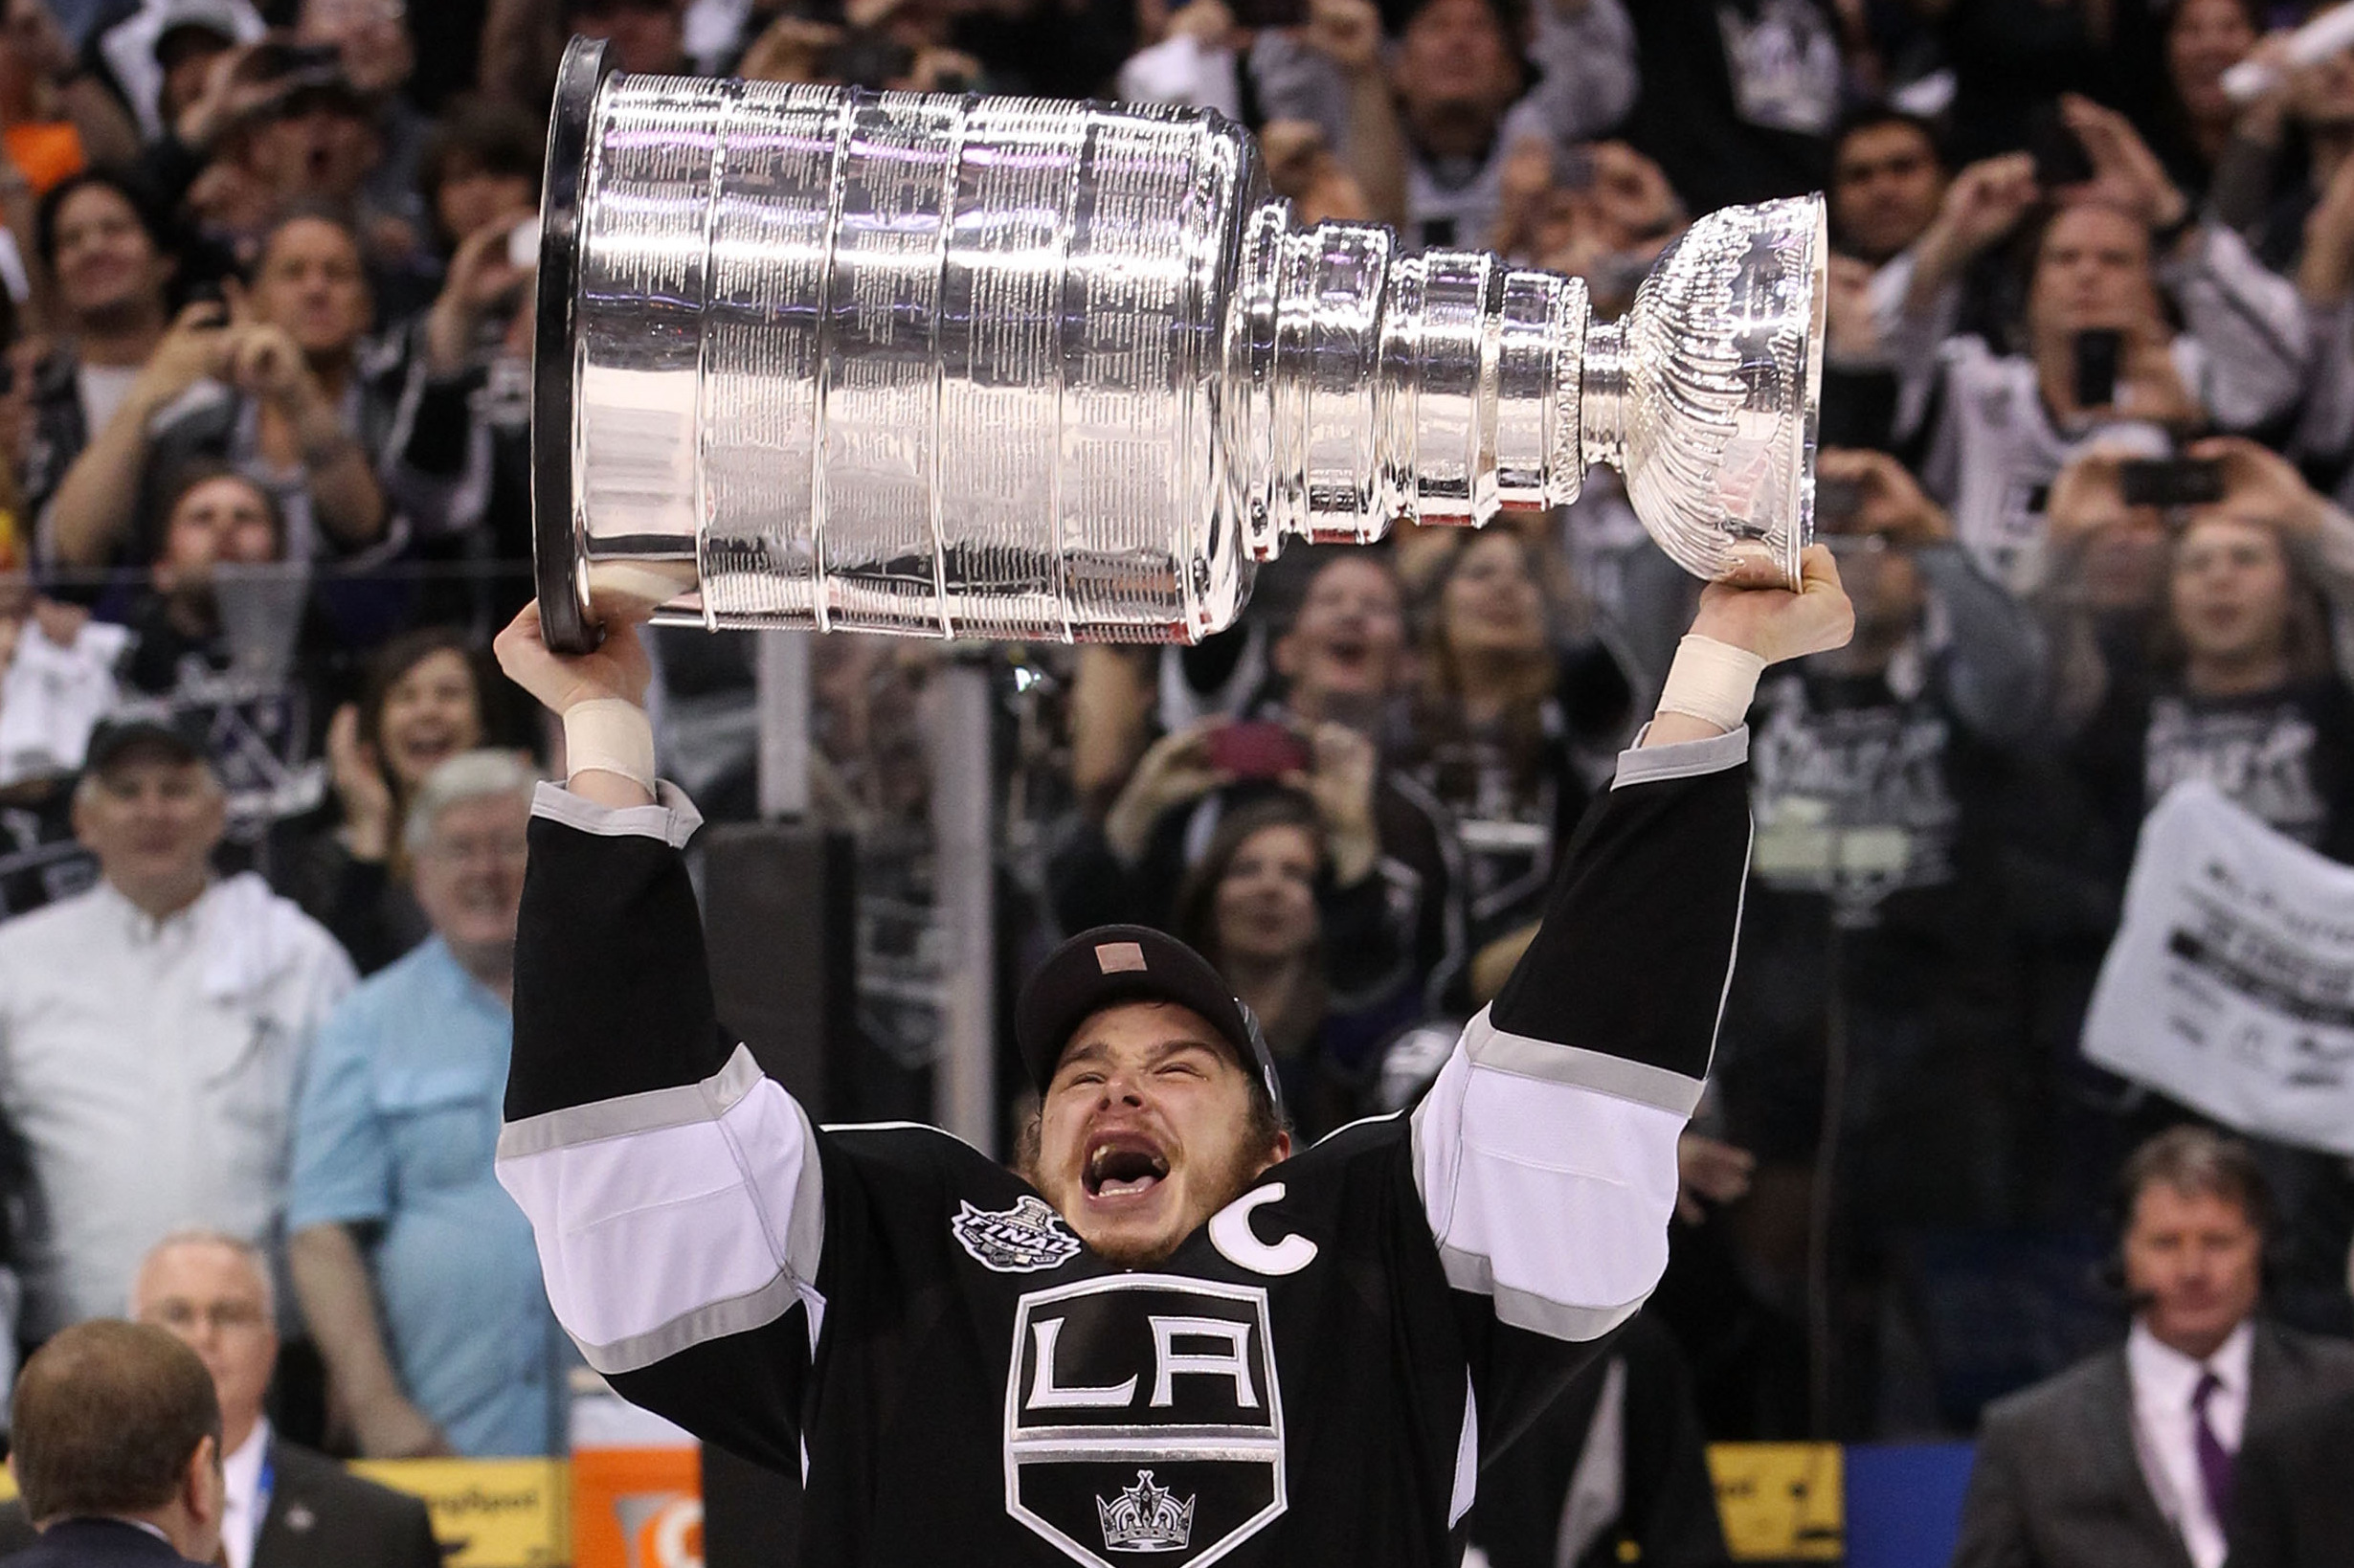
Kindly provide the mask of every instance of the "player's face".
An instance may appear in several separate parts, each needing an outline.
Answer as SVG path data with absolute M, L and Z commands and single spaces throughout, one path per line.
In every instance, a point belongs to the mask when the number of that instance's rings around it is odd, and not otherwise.
M 1201 1016 L 1176 1004 L 1132 1001 L 1105 1009 L 1082 1023 L 1063 1056 L 1042 1104 L 1034 1182 L 1087 1245 L 1109 1261 L 1131 1266 L 1156 1263 L 1240 1193 L 1250 1180 L 1289 1151 L 1288 1135 L 1277 1132 L 1270 1143 L 1252 1112 L 1250 1080 L 1229 1047 Z

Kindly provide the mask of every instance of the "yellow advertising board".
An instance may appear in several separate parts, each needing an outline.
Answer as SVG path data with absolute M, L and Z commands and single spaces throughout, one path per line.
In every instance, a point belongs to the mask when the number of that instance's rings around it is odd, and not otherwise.
M 1735 1561 L 1839 1561 L 1844 1554 L 1843 1460 L 1840 1446 L 1830 1444 L 1721 1444 L 1710 1445 L 1707 1455 L 1728 1547 Z
M 561 1460 L 527 1459 L 486 1460 L 441 1459 L 355 1462 L 348 1467 L 356 1473 L 423 1499 L 450 1568 L 548 1568 L 571 1562 L 569 1466 Z

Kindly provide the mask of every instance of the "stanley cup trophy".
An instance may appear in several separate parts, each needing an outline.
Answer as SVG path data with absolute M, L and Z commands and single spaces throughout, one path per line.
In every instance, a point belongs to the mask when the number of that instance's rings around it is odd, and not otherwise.
M 1687 571 L 1715 576 L 1737 543 L 1762 543 L 1793 582 L 1810 532 L 1826 248 L 1820 200 L 1790 200 L 1706 215 L 1661 259 L 1620 323 L 1592 323 L 1582 282 L 1460 250 L 1403 255 L 1388 229 L 1346 222 L 1295 231 L 1245 132 L 1215 113 L 613 74 L 599 44 L 573 41 L 553 101 L 538 283 L 532 449 L 538 592 L 549 645 L 585 652 L 607 612 L 704 626 L 854 630 L 936 637 L 1195 642 L 1236 619 L 1254 570 L 1289 538 L 1370 543 L 1397 518 L 1460 526 L 1574 500 L 1589 464 L 1613 463 L 1650 534 Z

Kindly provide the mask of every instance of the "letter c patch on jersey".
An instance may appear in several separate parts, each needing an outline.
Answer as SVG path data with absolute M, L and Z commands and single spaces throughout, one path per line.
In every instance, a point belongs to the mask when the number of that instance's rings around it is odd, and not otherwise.
M 960 1198 L 960 1214 L 950 1222 L 953 1233 L 968 1254 L 986 1268 L 1002 1273 L 1042 1271 L 1058 1267 L 1079 1254 L 1082 1244 L 1052 1208 L 1037 1196 L 1022 1196 L 1011 1210 L 984 1211 Z
M 1250 1214 L 1262 1205 L 1282 1200 L 1286 1194 L 1285 1184 L 1277 1182 L 1244 1193 L 1212 1218 L 1207 1226 L 1209 1240 L 1220 1253 L 1236 1266 L 1268 1276 L 1289 1275 L 1305 1267 L 1316 1257 L 1318 1249 L 1313 1242 L 1294 1232 L 1272 1245 L 1261 1242 L 1251 1226 Z
M 1194 1568 L 1217 1561 L 1287 1511 L 1283 1416 L 1266 1288 L 1167 1275 L 1118 1274 L 1025 1293 L 1017 1306 L 1004 1425 L 1007 1512 L 1080 1563 L 1110 1568 L 1147 1552 L 1164 1568 Z

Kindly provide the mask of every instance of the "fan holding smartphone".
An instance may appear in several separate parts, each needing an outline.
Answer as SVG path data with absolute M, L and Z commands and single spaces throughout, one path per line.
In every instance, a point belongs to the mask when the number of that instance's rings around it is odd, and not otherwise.
M 1150 840 L 1167 813 L 1227 787 L 1280 786 L 1313 799 L 1331 833 L 1335 875 L 1344 885 L 1362 878 L 1379 856 L 1372 814 L 1376 758 L 1371 742 L 1343 726 L 1328 723 L 1308 727 L 1274 721 L 1212 718 L 1170 733 L 1147 750 L 1103 823 L 1106 840 L 1122 861 L 1133 866 L 1146 860 Z
M 1937 219 L 1916 246 L 1906 292 L 1880 325 L 1883 345 L 1901 380 L 1896 442 L 1918 441 L 1930 455 L 1920 474 L 1929 495 L 1952 513 L 1956 535 L 1984 570 L 2017 594 L 2034 591 L 2046 571 L 2044 499 L 2064 465 L 2096 446 L 2117 446 L 2157 459 L 2201 430 L 2253 431 L 2295 408 L 2308 380 L 2309 337 L 2295 286 L 2260 266 L 2235 234 L 2205 223 L 2132 127 L 2113 111 L 2071 96 L 2038 131 L 2033 149 L 1971 165 L 1954 179 Z M 1984 333 L 1956 333 L 1965 276 L 2021 302 L 2011 319 Z M 2188 504 L 2205 479 L 2185 467 L 2137 479 Z M 1994 275 L 2004 255 L 2016 270 L 2007 281 Z

